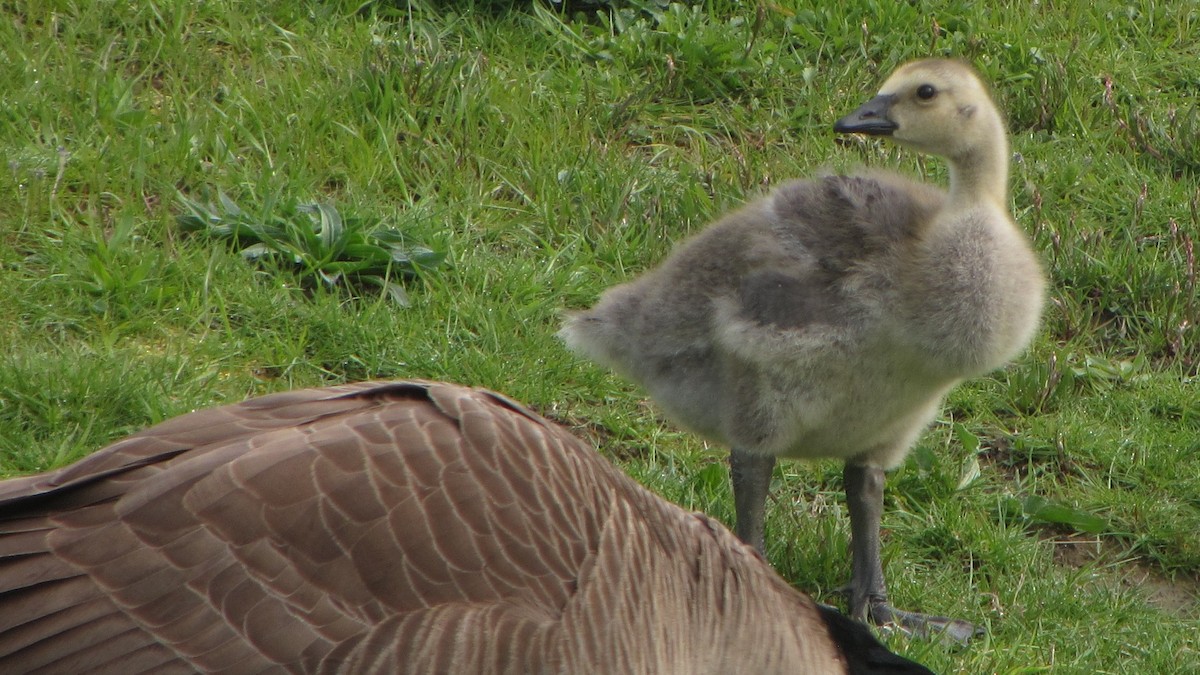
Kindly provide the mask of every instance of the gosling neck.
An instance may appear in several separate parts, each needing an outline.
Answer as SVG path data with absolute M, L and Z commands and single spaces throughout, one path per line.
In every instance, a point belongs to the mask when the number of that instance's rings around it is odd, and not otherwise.
M 985 200 L 1003 210 L 1007 210 L 1009 159 L 1008 141 L 997 119 L 987 142 L 973 144 L 958 155 L 949 157 L 950 179 L 949 193 L 952 207 L 967 207 Z

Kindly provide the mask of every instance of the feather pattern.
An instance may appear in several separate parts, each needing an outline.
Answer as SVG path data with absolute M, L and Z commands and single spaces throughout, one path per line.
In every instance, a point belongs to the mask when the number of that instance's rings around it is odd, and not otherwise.
M 58 471 L 0 481 L 0 673 L 604 673 L 847 672 L 860 656 L 843 654 L 819 608 L 773 573 L 759 556 L 710 519 L 684 511 L 641 488 L 564 430 L 498 394 L 446 384 L 416 381 L 360 384 L 283 393 L 184 415 L 138 433 Z M 902 669 L 853 672 L 928 672 L 899 659 Z M 871 639 L 878 653 L 898 660 Z

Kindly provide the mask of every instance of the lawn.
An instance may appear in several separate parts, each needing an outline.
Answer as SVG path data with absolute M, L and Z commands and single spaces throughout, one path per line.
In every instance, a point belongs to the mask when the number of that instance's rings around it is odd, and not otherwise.
M 279 390 L 374 378 L 435 378 L 495 388 L 566 425 L 658 494 L 731 523 L 726 452 L 670 424 L 638 388 L 568 353 L 554 337 L 562 310 L 589 305 L 603 289 L 639 273 L 715 216 L 788 178 L 871 164 L 945 181 L 945 165 L 877 142 L 834 139 L 831 122 L 867 98 L 894 66 L 915 56 L 946 55 L 970 60 L 991 81 L 1008 118 L 1013 151 L 1011 206 L 1048 266 L 1052 289 L 1042 329 L 1031 350 L 1007 368 L 959 387 L 905 464 L 888 477 L 883 556 L 893 598 L 902 607 L 958 616 L 989 626 L 989 635 L 964 648 L 889 634 L 891 647 L 943 673 L 1200 673 L 1200 297 L 1195 246 L 1200 225 L 1200 8 L 1191 2 L 846 1 L 836 10 L 796 1 L 662 5 L 652 0 L 562 10 L 547 2 L 291 2 L 14 0 L 0 9 L 0 317 L 0 476 L 61 466 L 140 428 L 184 412 Z M 796 586 L 834 604 L 850 572 L 840 464 L 784 462 L 776 469 L 768 526 L 768 558 Z

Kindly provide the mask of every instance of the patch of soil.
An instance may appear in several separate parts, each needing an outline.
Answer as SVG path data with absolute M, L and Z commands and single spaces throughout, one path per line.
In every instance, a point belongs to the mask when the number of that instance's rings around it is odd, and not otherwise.
M 1096 579 L 1113 587 L 1134 588 L 1144 596 L 1148 604 L 1168 614 L 1183 619 L 1200 619 L 1200 578 L 1184 574 L 1169 576 L 1144 561 L 1123 557 L 1114 543 L 1107 543 L 1090 535 L 1066 534 L 1047 531 L 1045 540 L 1053 546 L 1053 559 L 1057 564 L 1077 569 L 1092 565 L 1096 572 Z

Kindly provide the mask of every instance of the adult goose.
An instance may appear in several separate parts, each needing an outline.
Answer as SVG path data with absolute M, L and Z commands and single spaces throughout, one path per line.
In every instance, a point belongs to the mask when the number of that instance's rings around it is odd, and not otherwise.
M 592 309 L 569 315 L 560 334 L 569 347 L 643 385 L 673 420 L 730 447 L 738 536 L 762 550 L 765 499 L 776 457 L 831 457 L 845 460 L 844 481 L 852 528 L 852 573 L 849 588 L 851 616 L 901 624 L 915 630 L 941 629 L 962 640 L 975 632 L 970 623 L 895 610 L 888 602 L 878 547 L 885 470 L 899 464 L 955 384 L 1003 365 L 1027 346 L 1037 327 L 1046 285 L 1039 261 L 1007 210 L 1008 146 L 1003 121 L 974 69 L 953 60 L 929 59 L 904 64 L 887 79 L 875 97 L 833 125 L 836 132 L 887 136 L 902 146 L 942 157 L 950 164 L 948 192 L 882 171 L 791 182 L 731 213 L 677 247 L 661 265 L 630 282 L 608 290 Z
M 482 675 L 501 673 L 929 673 L 886 650 L 858 623 L 819 607 L 776 575 L 754 550 L 702 515 L 688 513 L 636 485 L 574 436 L 498 394 L 446 384 L 415 381 L 361 384 L 284 393 L 184 415 L 127 438 L 61 470 L 0 482 L 0 673 L 444 673 Z

